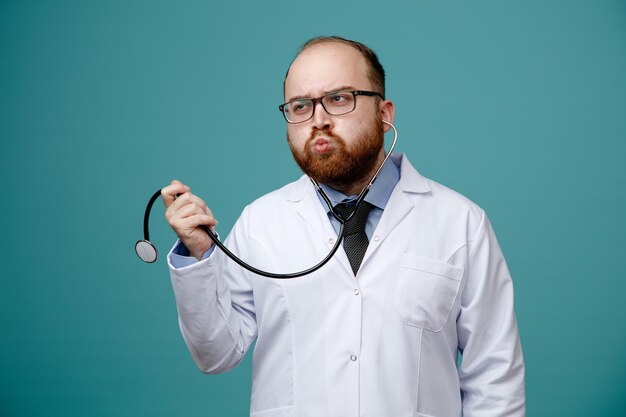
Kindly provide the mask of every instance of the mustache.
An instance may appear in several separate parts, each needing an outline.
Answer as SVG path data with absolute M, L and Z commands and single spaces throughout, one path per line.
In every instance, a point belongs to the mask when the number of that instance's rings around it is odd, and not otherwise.
M 344 144 L 344 139 L 339 136 L 334 134 L 330 129 L 326 128 L 319 129 L 314 127 L 311 132 L 306 142 L 307 146 L 311 145 L 311 143 L 319 137 L 323 136 L 334 141 Z

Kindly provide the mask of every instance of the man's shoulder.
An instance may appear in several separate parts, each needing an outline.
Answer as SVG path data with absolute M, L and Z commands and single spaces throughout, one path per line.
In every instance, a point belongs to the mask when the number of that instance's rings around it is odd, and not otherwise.
M 404 157 L 402 163 L 401 178 L 398 184 L 405 193 L 415 195 L 415 200 L 421 200 L 436 207 L 436 209 L 451 214 L 457 214 L 465 213 L 482 217 L 483 213 L 483 209 L 475 202 L 460 192 L 429 178 L 425 177 L 414 168 L 408 160 Z
M 425 178 L 434 197 L 439 199 L 446 204 L 453 204 L 460 207 L 464 207 L 467 209 L 481 211 L 482 209 L 478 204 L 462 193 L 438 182 L 428 178 Z
M 248 207 L 252 209 L 276 208 L 276 206 L 285 203 L 292 201 L 300 201 L 308 191 L 308 187 L 312 187 L 312 184 L 308 178 L 304 174 L 300 178 L 262 196 L 251 202 Z

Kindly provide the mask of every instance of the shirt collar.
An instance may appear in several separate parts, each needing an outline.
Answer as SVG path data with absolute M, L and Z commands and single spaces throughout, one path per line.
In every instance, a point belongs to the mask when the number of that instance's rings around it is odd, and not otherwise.
M 389 158 L 383 167 L 378 177 L 363 200 L 378 208 L 384 210 L 393 190 L 400 179 L 400 168 L 393 158 Z M 319 185 L 328 196 L 333 206 L 339 203 L 354 200 L 359 196 L 357 195 L 347 196 L 325 184 Z M 318 198 L 328 213 L 330 211 L 322 197 L 318 193 Z

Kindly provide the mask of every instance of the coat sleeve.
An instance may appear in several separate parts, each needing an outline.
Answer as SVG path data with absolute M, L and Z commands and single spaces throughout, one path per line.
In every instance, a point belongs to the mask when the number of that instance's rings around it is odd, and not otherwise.
M 467 273 L 467 283 L 461 299 L 461 309 L 457 322 L 459 349 L 462 355 L 462 361 L 459 372 L 463 405 L 463 413 L 464 417 L 511 416 L 520 417 L 525 416 L 525 407 L 524 364 L 514 308 L 513 286 L 508 268 L 490 223 L 483 212 L 478 229 L 468 246 Z
M 257 330 L 252 287 L 248 272 L 231 261 L 219 250 L 215 250 L 208 258 L 183 268 L 174 268 L 171 261 L 171 251 L 167 258 L 178 312 L 180 330 L 194 361 L 200 370 L 205 373 L 222 373 L 236 366 L 242 359 L 257 335 Z M 245 247 L 239 243 L 245 242 L 244 236 L 245 222 L 240 218 L 225 243 L 233 252 L 246 259 Z

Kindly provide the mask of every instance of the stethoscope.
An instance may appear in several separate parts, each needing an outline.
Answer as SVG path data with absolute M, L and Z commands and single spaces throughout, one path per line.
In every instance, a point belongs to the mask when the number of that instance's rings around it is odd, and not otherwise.
M 270 278 L 281 279 L 288 279 L 300 277 L 316 271 L 325 265 L 334 255 L 338 249 L 344 237 L 344 224 L 354 216 L 359 206 L 367 194 L 380 173 L 383 167 L 391 155 L 397 141 L 397 130 L 392 123 L 383 120 L 382 122 L 390 126 L 394 132 L 394 138 L 390 148 L 378 169 L 369 182 L 363 189 L 358 196 L 352 212 L 345 218 L 336 213 L 328 196 L 314 179 L 311 180 L 317 191 L 320 194 L 327 205 L 332 215 L 339 223 L 339 228 L 338 237 L 333 247 L 327 255 L 317 264 L 307 269 L 298 272 L 281 274 L 260 270 L 246 263 L 233 253 L 222 243 L 214 232 L 204 225 L 200 226 L 208 235 L 215 245 L 226 254 L 229 258 L 242 267 L 253 273 Z M 149 219 L 151 210 L 154 203 L 161 194 L 161 190 L 157 190 L 151 197 L 146 208 L 144 216 L 144 239 L 138 241 L 135 245 L 135 250 L 140 259 L 147 263 L 154 263 L 157 258 L 157 252 L 156 248 L 149 240 Z

